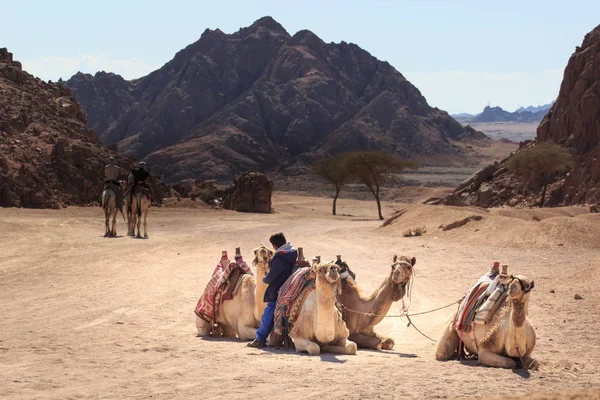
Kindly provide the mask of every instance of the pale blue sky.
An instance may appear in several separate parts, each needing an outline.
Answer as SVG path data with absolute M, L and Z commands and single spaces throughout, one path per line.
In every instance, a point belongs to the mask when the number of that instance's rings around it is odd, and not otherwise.
M 116 72 L 129 79 L 140 77 L 168 62 L 177 51 L 197 40 L 207 27 L 231 33 L 265 15 L 273 16 L 291 35 L 302 29 L 310 29 L 327 42 L 354 42 L 380 59 L 390 63 L 419 88 L 430 104 L 452 112 L 478 112 L 489 102 L 512 111 L 520 105 L 536 105 L 550 102 L 557 96 L 564 68 L 575 47 L 581 44 L 584 35 L 600 23 L 600 0 L 543 1 L 533 0 L 511 1 L 470 0 L 356 1 L 299 0 L 293 1 L 190 1 L 184 0 L 142 1 L 0 0 L 0 47 L 7 46 L 28 72 L 45 79 L 67 78 L 80 69 L 91 73 L 101 70 Z

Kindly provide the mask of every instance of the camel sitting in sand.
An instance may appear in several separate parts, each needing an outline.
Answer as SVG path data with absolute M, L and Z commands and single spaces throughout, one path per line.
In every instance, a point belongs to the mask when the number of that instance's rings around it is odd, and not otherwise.
M 392 338 L 380 336 L 374 331 L 374 327 L 381 322 L 393 303 L 402 299 L 409 290 L 413 267 L 417 259 L 394 255 L 391 270 L 378 289 L 368 297 L 363 296 L 357 283 L 345 272 L 342 276 L 342 292 L 340 296 L 340 301 L 344 307 L 344 318 L 350 333 L 349 339 L 354 342 L 361 348 L 366 348 L 378 350 L 384 349 L 388 350 L 393 348 L 395 343 Z
M 262 245 L 253 251 L 255 256 L 253 264 L 256 268 L 256 279 L 253 275 L 245 274 L 241 275 L 238 279 L 239 288 L 233 299 L 222 302 L 218 312 L 217 321 L 222 328 L 223 336 L 230 337 L 237 337 L 242 340 L 251 340 L 256 338 L 256 331 L 259 326 L 266 304 L 264 301 L 264 296 L 268 285 L 262 281 L 267 272 L 268 265 L 268 261 L 273 255 L 272 251 Z M 197 316 L 196 317 L 196 324 L 198 336 L 209 336 L 212 330 L 209 322 Z M 236 251 L 236 256 L 240 256 L 239 247 Z
M 147 217 L 151 203 L 151 190 L 143 185 L 140 185 L 135 188 L 131 205 L 131 214 L 128 223 L 129 225 L 128 234 L 134 237 L 136 227 L 137 225 L 137 238 L 141 238 L 140 231 L 140 226 L 143 218 L 144 232 L 144 238 L 148 239 L 147 228 Z
M 467 351 L 478 356 L 479 363 L 487 366 L 513 369 L 517 367 L 516 359 L 520 359 L 523 368 L 536 369 L 539 362 L 531 357 L 536 341 L 536 336 L 534 328 L 527 317 L 530 292 L 534 287 L 534 281 L 522 276 L 509 276 L 508 295 L 488 324 L 479 325 L 475 324 L 469 332 L 457 331 L 455 327 L 457 312 L 452 316 L 439 342 L 436 353 L 436 359 L 442 361 L 450 360 L 457 350 L 461 339 Z
M 297 318 L 289 334 L 294 343 L 296 350 L 300 352 L 305 351 L 312 355 L 318 355 L 321 351 L 342 354 L 355 354 L 357 350 L 357 344 L 348 340 L 349 332 L 342 318 L 341 312 L 336 308 L 336 287 L 340 287 L 340 277 L 338 265 L 332 263 L 313 264 L 313 268 L 316 275 L 315 290 L 308 294 L 302 305 Z
M 117 193 L 115 193 L 115 188 L 109 186 L 103 190 L 102 195 L 102 206 L 104 211 L 105 217 L 105 237 L 117 237 L 116 226 L 116 219 L 119 209 L 117 206 Z M 111 218 L 112 220 L 112 227 L 111 224 Z

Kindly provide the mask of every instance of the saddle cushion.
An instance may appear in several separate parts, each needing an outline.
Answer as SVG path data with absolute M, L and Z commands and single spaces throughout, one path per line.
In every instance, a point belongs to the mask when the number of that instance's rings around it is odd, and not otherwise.
M 239 288 L 238 281 L 241 281 L 240 276 L 244 274 L 248 274 L 253 275 L 252 271 L 243 258 L 236 258 L 236 262 L 232 262 L 226 257 L 222 257 L 220 261 L 213 272 L 212 276 L 205 289 L 202 295 L 199 299 L 195 311 L 196 315 L 205 320 L 212 323 L 216 321 L 219 312 L 221 301 L 229 299 L 233 298 Z M 234 282 L 231 278 L 230 287 L 226 289 L 229 278 L 236 269 L 240 272 L 236 272 L 237 278 Z M 225 293 L 228 293 L 227 299 L 223 298 Z

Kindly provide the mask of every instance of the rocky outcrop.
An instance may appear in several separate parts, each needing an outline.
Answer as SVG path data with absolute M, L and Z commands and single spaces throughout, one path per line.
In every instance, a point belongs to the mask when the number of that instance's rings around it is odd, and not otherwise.
M 66 82 L 59 80 L 59 82 L 71 88 L 74 96 L 85 111 L 89 122 L 89 127 L 99 132 L 105 132 L 124 114 L 130 111 L 130 110 L 137 100 L 133 95 L 133 91 L 135 84 L 124 79 L 119 75 L 113 73 L 97 72 L 94 76 L 79 72 Z
M 556 180 L 548 188 L 548 205 L 600 204 L 600 25 L 587 34 L 581 47 L 577 47 L 566 67 L 558 98 L 539 125 L 537 132 L 537 141 L 551 141 L 562 145 L 571 150 L 575 157 L 575 164 L 571 172 L 566 176 L 557 176 Z M 537 205 L 541 193 L 532 193 L 517 179 L 506 170 L 507 159 L 499 163 L 487 167 L 462 184 L 450 195 L 443 199 L 431 202 L 436 204 L 473 205 L 485 207 L 504 205 Z M 530 143 L 522 143 L 521 148 L 531 145 Z
M 273 190 L 273 183 L 263 174 L 255 172 L 247 172 L 234 181 L 234 186 L 225 191 L 223 201 L 223 208 L 241 212 L 264 213 L 272 213 L 271 199 Z
M 534 122 L 538 122 L 542 120 L 548 109 L 539 110 L 534 112 L 525 110 L 521 111 L 509 112 L 504 110 L 500 107 L 494 107 L 486 106 L 483 111 L 483 112 L 472 118 L 468 121 L 474 123 L 497 122 L 516 122 L 521 123 Z
M 444 111 L 430 107 L 419 91 L 389 64 L 378 60 L 354 44 L 324 42 L 312 32 L 304 30 L 292 36 L 272 18 L 265 17 L 231 35 L 206 29 L 198 41 L 185 48 L 160 69 L 123 87 L 114 103 L 126 105 L 115 107 L 111 100 L 116 90 L 103 90 L 104 86 L 117 87 L 113 80 L 101 77 L 74 77 L 65 83 L 78 94 L 92 93 L 103 101 L 81 103 L 94 110 L 89 115 L 102 115 L 115 122 L 99 132 L 106 146 L 117 142 L 120 151 L 143 158 L 169 181 L 176 182 L 189 178 L 228 181 L 246 170 L 267 171 L 294 174 L 306 172 L 306 166 L 318 157 L 343 151 L 364 149 L 392 151 L 399 156 L 418 160 L 437 157 L 442 154 L 451 158 L 464 158 L 464 154 L 457 142 L 488 141 L 485 135 L 472 129 L 464 128 Z M 113 110 L 123 110 L 117 118 Z
M 103 182 L 103 168 L 110 156 L 115 156 L 122 167 L 130 167 L 133 160 L 119 156 L 114 152 L 102 147 L 95 131 L 88 128 L 85 114 L 73 97 L 70 89 L 55 83 L 46 83 L 22 70 L 20 63 L 15 61 L 7 49 L 1 48 L 0 53 L 0 206 L 9 207 L 57 208 L 65 204 L 81 204 L 99 201 Z

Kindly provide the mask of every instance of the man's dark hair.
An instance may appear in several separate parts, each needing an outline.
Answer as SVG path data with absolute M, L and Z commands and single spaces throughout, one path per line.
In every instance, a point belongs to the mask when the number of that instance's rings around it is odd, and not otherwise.
M 288 242 L 287 241 L 283 233 L 279 233 L 273 234 L 270 238 L 270 243 L 277 247 L 278 248 L 286 244 Z

